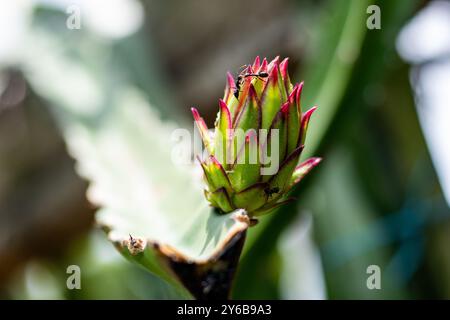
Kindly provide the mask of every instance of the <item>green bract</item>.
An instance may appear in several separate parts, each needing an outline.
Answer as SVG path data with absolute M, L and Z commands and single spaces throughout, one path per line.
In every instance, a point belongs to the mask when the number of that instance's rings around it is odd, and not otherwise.
M 219 100 L 220 109 L 216 120 L 214 133 L 210 133 L 204 121 L 194 107 L 192 111 L 208 155 L 199 160 L 203 169 L 207 187 L 205 195 L 210 204 L 225 213 L 241 208 L 246 209 L 250 216 L 258 216 L 269 212 L 290 200 L 286 198 L 290 189 L 296 184 L 315 166 L 320 162 L 321 158 L 310 158 L 297 166 L 304 144 L 309 120 L 316 106 L 302 114 L 300 99 L 303 83 L 292 85 L 289 78 L 287 58 L 280 62 L 278 57 L 268 63 L 265 58 L 262 63 L 258 56 L 252 65 L 247 66 L 235 81 L 229 72 L 223 100 Z

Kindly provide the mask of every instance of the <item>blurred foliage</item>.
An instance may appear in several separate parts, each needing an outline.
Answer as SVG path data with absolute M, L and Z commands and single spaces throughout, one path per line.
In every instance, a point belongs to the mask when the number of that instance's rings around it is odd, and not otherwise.
M 9 293 L 11 298 L 16 299 L 170 299 L 179 298 L 178 293 L 169 285 L 159 278 L 128 262 L 112 247 L 101 231 L 97 230 L 79 239 L 69 246 L 63 256 L 57 259 L 45 260 L 35 260 L 31 262 L 20 272 L 16 274 Z M 81 290 L 68 290 L 65 285 L 67 277 L 71 274 L 66 273 L 67 267 L 73 264 L 79 265 L 81 272 Z

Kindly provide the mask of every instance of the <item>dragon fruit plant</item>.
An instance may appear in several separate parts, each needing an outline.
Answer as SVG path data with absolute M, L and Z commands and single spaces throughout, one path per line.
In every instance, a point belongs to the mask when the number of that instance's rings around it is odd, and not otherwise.
M 205 196 L 211 205 L 223 213 L 228 213 L 239 208 L 246 210 L 248 215 L 253 218 L 263 215 L 292 200 L 288 196 L 289 192 L 321 159 L 316 157 L 310 158 L 298 165 L 305 141 L 309 120 L 316 108 L 315 106 L 302 114 L 301 97 L 303 82 L 292 86 L 288 72 L 288 58 L 280 61 L 278 56 L 269 63 L 256 57 L 254 63 L 245 67 L 235 80 L 228 72 L 224 98 L 219 100 L 219 111 L 215 124 L 214 132 L 210 132 L 196 109 L 192 108 L 193 115 L 207 153 L 200 161 L 206 183 Z
M 77 172 L 89 182 L 87 198 L 98 207 L 95 220 L 119 252 L 128 260 L 137 264 L 171 285 L 177 297 L 190 299 L 215 300 L 228 300 L 248 229 L 258 217 L 287 202 L 288 193 L 321 159 L 312 158 L 297 166 L 304 143 L 308 124 L 314 108 L 302 113 L 300 101 L 303 84 L 291 85 L 288 73 L 288 59 L 281 62 L 276 58 L 271 62 L 257 58 L 253 64 L 245 68 L 235 80 L 229 75 L 224 97 L 219 103 L 220 108 L 214 132 L 210 132 L 196 110 L 192 110 L 206 148 L 200 160 L 206 182 L 205 201 L 196 170 L 174 161 L 173 155 L 176 144 L 173 139 L 174 128 L 179 128 L 175 122 L 161 119 L 156 107 L 149 103 L 147 96 L 121 75 L 124 65 L 113 66 L 106 60 L 98 60 L 98 52 L 109 52 L 110 47 L 89 37 L 83 39 L 89 46 L 78 46 L 79 41 L 67 41 L 67 37 L 57 37 L 47 24 L 32 26 L 27 45 L 34 50 L 34 55 L 21 55 L 19 65 L 33 90 L 60 111 L 54 113 L 70 153 L 76 161 Z M 59 66 L 70 66 L 78 70 L 95 90 L 95 100 L 80 84 L 80 79 Z M 190 139 L 181 141 L 182 149 L 190 156 Z M 36 60 L 35 56 L 48 56 L 44 64 Z M 64 86 L 72 90 L 61 90 L 60 79 L 64 79 Z M 108 81 L 112 76 L 120 81 Z M 92 69 L 94 64 L 100 67 Z

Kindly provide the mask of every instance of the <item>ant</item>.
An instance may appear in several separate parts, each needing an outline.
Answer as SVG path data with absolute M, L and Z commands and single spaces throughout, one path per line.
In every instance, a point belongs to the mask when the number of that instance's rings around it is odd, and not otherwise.
M 244 71 L 242 71 L 236 78 L 235 83 L 236 81 L 236 85 L 233 93 L 236 99 L 238 99 L 240 90 L 242 85 L 243 80 L 248 77 L 256 77 L 260 79 L 265 78 L 266 78 L 270 75 L 266 72 L 251 73 L 247 73 L 243 74 Z M 245 67 L 246 67 L 246 65 L 242 66 Z
M 129 238 L 131 246 L 134 247 L 136 243 L 136 239 L 135 239 L 130 235 L 132 234 L 129 234 Z
M 272 188 L 268 187 L 267 186 L 264 190 L 264 191 L 269 197 L 273 195 L 274 193 L 278 193 L 280 189 L 277 187 Z

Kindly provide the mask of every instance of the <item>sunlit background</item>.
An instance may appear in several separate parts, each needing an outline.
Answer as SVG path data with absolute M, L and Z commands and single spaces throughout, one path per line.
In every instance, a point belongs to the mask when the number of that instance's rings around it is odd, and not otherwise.
M 450 298 L 450 13 L 450 1 L 401 0 L 397 1 L 349 0 L 296 1 L 292 0 L 209 1 L 67 0 L 17 0 L 0 2 L 0 299 L 160 299 L 177 297 L 173 289 L 159 279 L 123 259 L 94 225 L 95 208 L 85 199 L 87 183 L 76 174 L 74 161 L 68 154 L 65 142 L 79 138 L 72 129 L 74 122 L 102 117 L 116 95 L 126 89 L 140 92 L 148 104 L 162 119 L 192 129 L 190 107 L 197 106 L 211 127 L 225 83 L 226 71 L 236 73 L 241 65 L 252 62 L 255 57 L 290 57 L 291 80 L 305 82 L 303 106 L 320 106 L 311 123 L 304 156 L 321 155 L 325 160 L 299 187 L 296 204 L 282 209 L 250 230 L 234 286 L 233 298 L 310 299 L 399 299 Z M 71 264 L 79 265 L 82 273 L 82 290 L 68 290 L 66 268 Z M 381 29 L 369 30 L 366 25 L 368 6 L 374 4 L 381 8 Z M 366 284 L 369 265 L 378 265 L 381 271 L 381 290 L 369 290 Z M 80 29 L 67 21 L 75 13 L 80 15 Z M 151 170 L 164 171 L 164 167 L 155 167 Z

